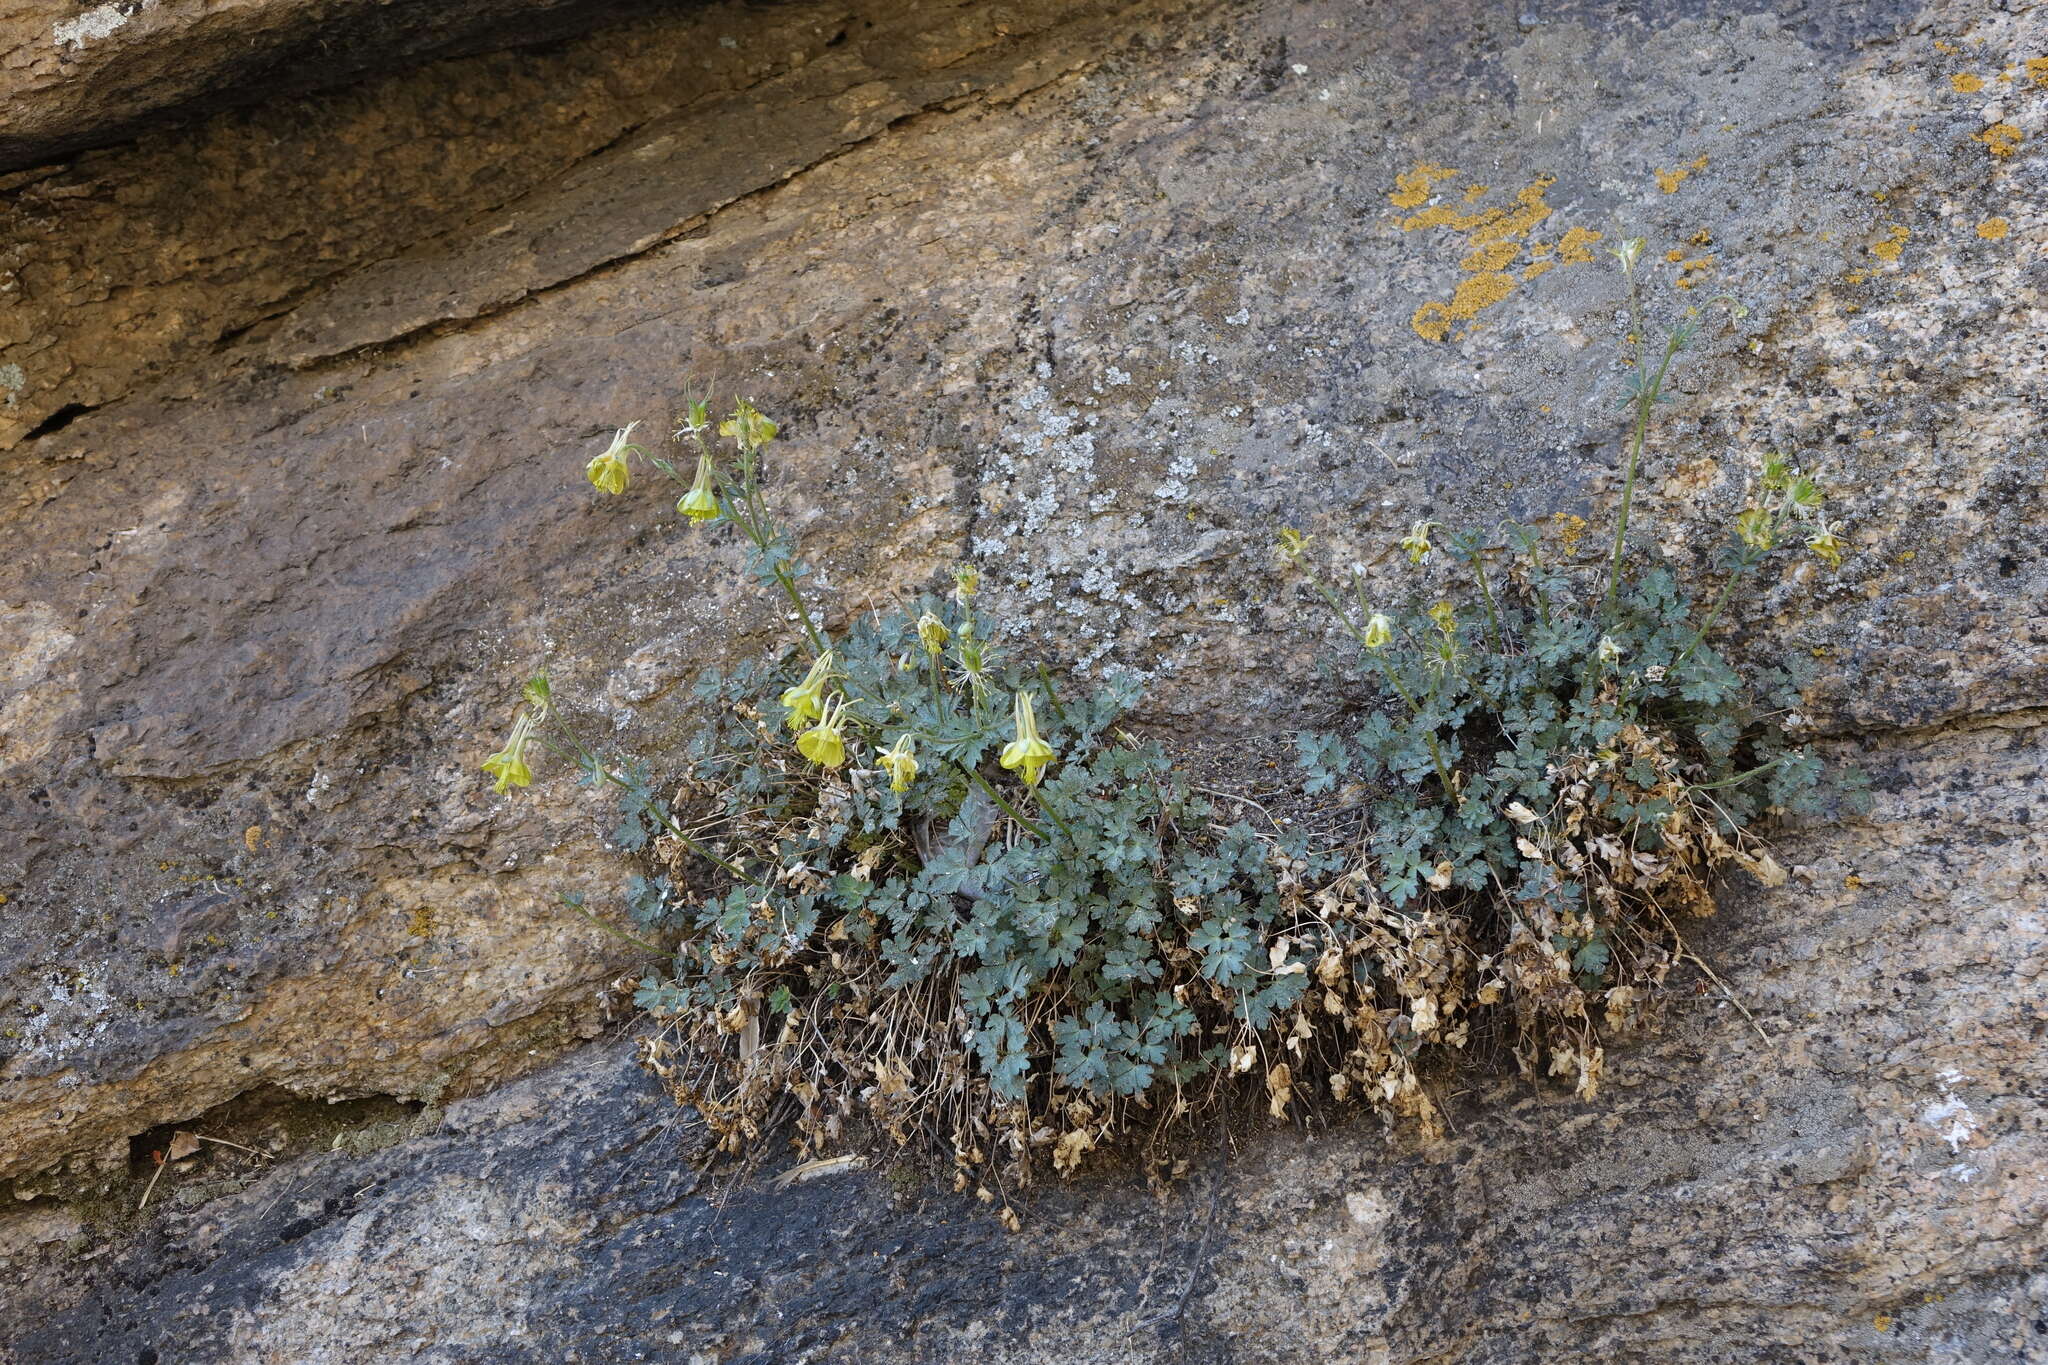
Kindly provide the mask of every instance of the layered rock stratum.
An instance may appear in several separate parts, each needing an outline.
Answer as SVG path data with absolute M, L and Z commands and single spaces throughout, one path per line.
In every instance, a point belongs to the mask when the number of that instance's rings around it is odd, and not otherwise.
M 2048 11 L 1981 0 L 1843 5 L 1063 2 L 652 6 L 16 3 L 0 13 L 0 467 L 0 896 L 0 1360 L 43 1361 L 1536 1361 L 2032 1361 L 2048 1356 L 2048 985 L 2043 310 Z M 775 1184 L 774 1170 L 701 1172 L 694 1127 L 637 1070 L 617 990 L 633 952 L 554 904 L 617 880 L 604 817 L 563 777 L 500 800 L 477 769 L 537 665 L 655 754 L 688 729 L 691 674 L 765 644 L 730 545 L 683 533 L 659 498 L 596 499 L 579 474 L 615 425 L 665 422 L 691 383 L 747 389 L 784 424 L 777 489 L 844 618 L 972 559 L 999 607 L 1080 673 L 1143 671 L 1150 726 L 1278 784 L 1258 747 L 1338 705 L 1269 546 L 1285 523 L 1388 578 L 1407 522 L 1607 514 L 1619 459 L 1621 284 L 1603 249 L 1647 236 L 1657 296 L 1713 315 L 1661 421 L 1638 516 L 1681 566 L 1702 570 L 1756 452 L 1795 448 L 1823 473 L 1854 549 L 1840 575 L 1789 571 L 1729 624 L 1732 641 L 1811 657 L 1810 732 L 1875 779 L 1874 810 L 1782 829 L 1783 888 L 1729 887 L 1656 1035 L 1613 1049 L 1598 1100 L 1482 1073 L 1445 1092 L 1453 1132 L 1439 1145 L 1367 1121 L 1241 1136 L 1162 1201 L 1111 1175 L 1029 1195 L 1019 1235 L 909 1165 Z

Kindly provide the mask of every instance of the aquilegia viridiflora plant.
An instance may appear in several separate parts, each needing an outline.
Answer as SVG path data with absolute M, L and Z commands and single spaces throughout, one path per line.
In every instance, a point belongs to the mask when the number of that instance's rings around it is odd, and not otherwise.
M 1637 564 L 1628 550 L 1629 515 L 1653 417 L 1674 363 L 1694 339 L 1699 317 L 1691 311 L 1658 347 L 1649 346 L 1634 268 L 1643 246 L 1634 238 L 1615 250 L 1630 281 L 1633 357 L 1627 398 L 1632 424 L 1612 542 L 1592 566 L 1572 560 L 1585 523 L 1561 516 L 1548 530 L 1509 524 L 1492 537 L 1417 521 L 1399 546 L 1421 580 L 1403 607 L 1375 610 L 1356 571 L 1343 592 L 1316 574 L 1305 536 L 1283 532 L 1280 552 L 1330 608 L 1385 697 L 1353 731 L 1305 735 L 1299 741 L 1308 792 L 1376 786 L 1364 836 L 1377 889 L 1393 907 L 1458 918 L 1477 988 L 1456 997 L 1462 1009 L 1504 998 L 1514 1005 L 1509 1040 L 1524 1070 L 1567 1074 L 1590 1097 L 1605 1060 L 1596 1019 L 1614 1031 L 1636 1024 L 1684 946 L 1673 913 L 1712 913 L 1709 878 L 1716 866 L 1734 862 L 1774 885 L 1785 875 L 1751 833 L 1760 816 L 1819 808 L 1821 763 L 1785 733 L 1804 678 L 1795 666 L 1756 666 L 1747 677 L 1707 639 L 1734 591 L 1770 554 L 1805 547 L 1832 568 L 1841 560 L 1839 528 L 1822 516 L 1823 491 L 1783 455 L 1767 455 L 1731 528 L 1711 606 L 1699 611 L 1666 566 Z M 1861 801 L 1855 773 L 1834 784 L 1853 802 Z
M 1746 681 L 1707 637 L 1737 585 L 1770 554 L 1800 542 L 1832 564 L 1841 549 L 1812 480 L 1772 455 L 1739 516 L 1711 607 L 1697 612 L 1668 570 L 1634 564 L 1627 521 L 1656 401 L 1694 326 L 1688 321 L 1634 365 L 1631 439 L 1611 550 L 1594 566 L 1572 555 L 1583 522 L 1553 534 L 1509 526 L 1498 542 L 1419 522 L 1401 544 L 1419 575 L 1460 566 L 1406 609 L 1374 610 L 1357 580 L 1338 590 L 1316 574 L 1306 537 L 1282 533 L 1284 558 L 1320 593 L 1384 689 L 1356 729 L 1301 738 L 1307 795 L 1324 803 L 1375 790 L 1357 835 L 1324 839 L 1234 817 L 1255 805 L 1190 789 L 1161 746 L 1119 728 L 1138 696 L 1128 685 L 1069 696 L 981 613 L 974 570 L 957 570 L 949 590 L 832 629 L 805 592 L 807 570 L 768 508 L 762 464 L 778 428 L 746 400 L 719 421 L 697 401 L 675 435 L 689 473 L 619 434 L 585 471 L 601 493 L 625 494 L 636 456 L 675 484 L 683 518 L 739 533 L 766 612 L 797 627 L 769 658 L 701 676 L 694 692 L 708 715 L 685 752 L 649 762 L 599 752 L 571 723 L 544 677 L 531 680 L 509 743 L 484 764 L 502 792 L 533 780 L 526 754 L 539 744 L 620 800 L 614 842 L 642 865 L 626 884 L 626 907 L 668 964 L 642 981 L 637 1002 L 664 1025 L 646 1044 L 648 1062 L 734 1152 L 788 1117 L 801 1155 L 820 1156 L 874 1134 L 947 1152 L 982 1194 L 1135 1133 L 1155 1175 L 1181 1166 L 1171 1135 L 1247 1087 L 1279 1118 L 1301 1104 L 1356 1102 L 1439 1129 L 1419 1067 L 1500 1039 L 1528 1070 L 1566 1074 L 1585 1096 L 1597 1089 L 1604 1034 L 1635 1025 L 1684 946 L 1672 914 L 1711 910 L 1707 877 L 1724 861 L 1782 877 L 1750 830 L 1758 818 L 1814 802 L 1819 765 L 1783 733 L 1798 679 L 1763 668 Z M 1643 335 L 1631 242 L 1620 251 Z

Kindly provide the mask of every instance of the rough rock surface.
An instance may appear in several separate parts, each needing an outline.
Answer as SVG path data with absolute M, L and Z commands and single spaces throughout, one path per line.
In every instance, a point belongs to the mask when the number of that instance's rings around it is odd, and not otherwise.
M 1985 4 L 1814 6 L 1171 3 L 874 4 L 680 10 L 546 49 L 474 55 L 207 119 L 10 176 L 1 202 L 0 431 L 12 555 L 0 573 L 0 1168 L 20 1201 L 0 1222 L 16 1360 L 1233 1359 L 2027 1360 L 2046 1352 L 2042 780 L 2048 676 L 2040 144 L 2048 130 L 2048 21 Z M 1425 1151 L 1364 1124 L 1250 1143 L 1163 1206 L 1107 1180 L 1039 1196 L 1018 1239 L 954 1197 L 878 1172 L 708 1195 L 683 1159 L 689 1134 L 608 1042 L 591 1043 L 630 953 L 550 903 L 608 885 L 603 821 L 564 779 L 499 802 L 477 770 L 521 672 L 541 662 L 628 742 L 659 748 L 689 723 L 679 686 L 699 664 L 755 647 L 730 548 L 682 533 L 657 497 L 599 501 L 576 477 L 612 424 L 664 421 L 689 379 L 751 389 L 789 434 L 778 486 L 846 613 L 972 556 L 1001 604 L 1085 672 L 1122 664 L 1150 675 L 1155 722 L 1223 746 L 1334 704 L 1267 547 L 1284 522 L 1391 577 L 1386 547 L 1412 517 L 1603 515 L 1614 474 L 1618 281 L 1600 251 L 1622 232 L 1652 239 L 1661 298 L 1714 314 L 1655 444 L 1643 521 L 1698 566 L 1759 448 L 1798 447 L 1821 466 L 1856 549 L 1839 577 L 1791 571 L 1730 632 L 1824 660 L 1809 719 L 1880 779 L 1871 817 L 1786 831 L 1790 886 L 1737 900 L 1699 947 L 1755 1026 L 1708 981 L 1661 1035 L 1614 1056 L 1600 1103 L 1476 1081 L 1451 1142 Z M 172 1161 L 144 1214 L 134 1213 L 174 1127 L 244 1142 Z M 381 1119 L 322 1128 L 305 1114 L 333 1098 Z M 1485 241 L 1491 208 L 1521 215 L 1518 236 Z
M 0 170 L 9 170 L 122 139 L 172 117 L 333 86 L 407 60 L 547 42 L 659 5 L 661 0 L 467 0 L 456 3 L 392 4 L 387 0 L 8 0 L 0 6 Z

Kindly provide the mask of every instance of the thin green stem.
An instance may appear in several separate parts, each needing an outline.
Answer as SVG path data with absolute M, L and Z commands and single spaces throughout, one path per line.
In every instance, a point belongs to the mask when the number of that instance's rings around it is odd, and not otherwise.
M 1689 790 L 1698 791 L 1719 789 L 1739 784 L 1779 766 L 1794 756 L 1788 753 L 1779 756 L 1757 767 L 1736 775 L 1710 783 L 1688 784 Z
M 1702 642 L 1706 634 L 1716 622 L 1730 599 L 1733 590 L 1743 575 L 1751 569 L 1761 556 L 1752 554 L 1747 548 L 1730 573 L 1713 607 L 1703 621 L 1686 647 L 1677 657 L 1672 665 L 1674 670 L 1685 662 Z
M 621 940 L 654 956 L 668 957 L 667 951 L 604 922 L 588 910 L 580 901 L 567 895 L 558 893 L 558 898 L 562 904 L 573 910 L 598 929 L 610 936 Z
M 996 802 L 998 806 L 1034 836 L 1045 842 L 1051 842 L 1043 830 L 1023 814 L 977 771 L 950 759 L 949 763 L 978 786 Z M 1053 815 L 1054 822 L 1059 823 L 1057 815 Z M 1059 825 L 1065 831 L 1064 824 Z M 1070 829 L 1067 834 L 1072 837 Z M 1047 815 L 1053 814 L 1046 810 Z

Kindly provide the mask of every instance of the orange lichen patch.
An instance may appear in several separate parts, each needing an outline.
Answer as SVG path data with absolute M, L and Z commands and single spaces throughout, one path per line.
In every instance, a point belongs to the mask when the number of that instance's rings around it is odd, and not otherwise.
M 2027 72 L 2034 84 L 2041 86 L 2048 86 L 2048 56 L 2029 58 L 2024 64 Z
M 2019 129 L 2009 123 L 2001 122 L 1992 125 L 1977 134 L 1973 135 L 1973 139 L 1984 143 L 1992 157 L 2002 159 L 2010 157 L 2024 139 Z
M 1396 190 L 1389 195 L 1391 203 L 1397 208 L 1416 208 L 1426 203 L 1438 182 L 1454 178 L 1460 173 L 1456 170 L 1423 162 L 1417 164 L 1411 171 L 1395 175 Z
M 1937 51 L 1945 55 L 1955 55 L 1961 50 L 1944 40 L 1938 39 L 1934 41 L 1934 46 Z
M 1489 190 L 1490 186 L 1475 183 L 1467 187 L 1463 193 L 1463 198 L 1466 203 L 1472 203 L 1483 197 Z
M 1910 231 L 1902 225 L 1893 225 L 1886 230 L 1885 237 L 1869 248 L 1871 254 L 1886 262 L 1898 262 L 1902 253 L 1903 246 L 1910 236 Z
M 1690 244 L 1699 247 L 1711 246 L 1713 240 L 1711 232 L 1703 229 L 1690 239 Z
M 1452 322 L 1472 320 L 1481 311 L 1502 301 L 1514 290 L 1517 280 L 1511 275 L 1496 272 L 1474 276 L 1461 283 L 1448 303 L 1432 301 L 1421 306 L 1410 319 L 1415 332 L 1428 340 L 1441 341 L 1447 338 Z
M 1603 234 L 1599 231 L 1581 227 L 1575 227 L 1568 230 L 1558 244 L 1557 251 L 1560 262 L 1567 264 L 1584 264 L 1593 262 L 1594 257 L 1589 248 L 1592 244 L 1602 240 Z
M 1477 196 L 1468 191 L 1463 198 L 1470 210 L 1443 204 L 1429 206 L 1398 220 L 1404 233 L 1431 228 L 1449 229 L 1466 237 L 1460 267 L 1468 274 L 1448 300 L 1433 300 L 1418 307 L 1411 317 L 1411 327 L 1427 341 L 1450 339 L 1455 323 L 1472 323 L 1480 312 L 1501 302 L 1523 281 L 1534 279 L 1558 264 L 1591 262 L 1585 243 L 1600 240 L 1600 233 L 1581 228 L 1571 229 L 1556 245 L 1534 241 L 1530 234 L 1554 212 L 1544 198 L 1555 177 L 1540 176 L 1516 193 L 1512 206 L 1484 208 L 1476 205 Z M 1421 174 L 1438 168 L 1420 167 L 1401 183 L 1402 194 L 1433 184 Z M 1554 260 L 1535 260 L 1517 276 L 1513 267 L 1526 248 L 1531 257 L 1555 256 Z
M 1986 240 L 2000 240 L 2005 238 L 2010 230 L 2010 221 L 2003 217 L 1994 217 L 1983 221 L 1975 229 L 1976 235 Z
M 1469 272 L 1499 272 L 1511 263 L 1520 252 L 1520 243 L 1513 241 L 1496 241 L 1477 247 L 1466 255 L 1460 262 L 1462 268 Z
M 1975 73 L 1955 73 L 1950 76 L 1950 83 L 1953 90 L 1958 93 L 1975 93 L 1984 89 L 1985 81 Z
M 1676 263 L 1684 260 L 1684 253 L 1682 249 L 1674 248 L 1667 252 L 1665 258 L 1669 262 Z
M 1659 168 L 1654 169 L 1655 178 L 1661 190 L 1666 194 L 1674 193 L 1678 188 L 1691 174 L 1704 170 L 1708 164 L 1708 156 L 1702 155 L 1691 162 L 1669 171 Z
M 1867 272 L 1860 270 L 1850 270 L 1843 275 L 1846 282 L 1852 284 L 1861 284 L 1867 277 Z

